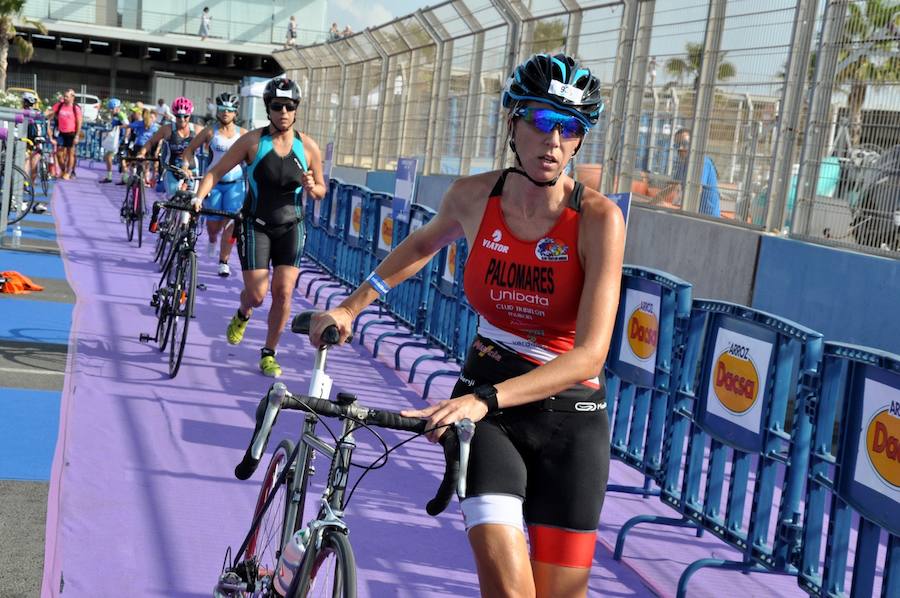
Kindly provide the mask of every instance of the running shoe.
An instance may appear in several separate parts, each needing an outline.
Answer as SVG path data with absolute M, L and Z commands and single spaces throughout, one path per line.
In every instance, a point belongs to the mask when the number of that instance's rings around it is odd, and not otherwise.
M 266 376 L 276 378 L 282 376 L 282 370 L 280 366 L 273 355 L 264 355 L 259 362 L 259 367 L 262 373 Z
M 38 214 L 42 214 L 46 212 L 47 211 L 47 207 L 45 203 L 41 202 L 39 202 L 34 206 L 33 211 L 34 213 Z
M 227 262 L 220 262 L 218 266 L 218 275 L 224 278 L 230 276 L 230 268 Z
M 249 321 L 249 319 L 245 320 L 241 319 L 236 313 L 232 318 L 229 324 L 226 332 L 227 342 L 232 345 L 238 345 L 242 340 Z

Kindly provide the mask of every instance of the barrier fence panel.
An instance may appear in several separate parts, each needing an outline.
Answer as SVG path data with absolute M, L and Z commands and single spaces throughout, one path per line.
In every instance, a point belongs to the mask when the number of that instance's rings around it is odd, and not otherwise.
M 822 335 L 784 319 L 739 305 L 717 301 L 695 300 L 676 401 L 670 416 L 664 450 L 664 474 L 661 480 L 660 499 L 682 515 L 682 519 L 640 516 L 628 520 L 619 533 L 615 556 L 620 559 L 626 533 L 639 522 L 694 526 L 711 532 L 743 554 L 741 562 L 710 558 L 693 562 L 680 577 L 677 594 L 684 597 L 690 576 L 703 567 L 796 574 L 794 561 L 800 547 L 802 495 L 807 468 L 811 426 L 806 399 L 815 391 L 822 353 Z M 699 354 L 699 375 L 687 362 Z
M 373 357 L 377 357 L 380 344 L 388 338 L 417 336 L 422 337 L 425 331 L 425 320 L 428 309 L 428 293 L 433 267 L 429 264 L 388 293 L 384 304 L 396 321 L 407 329 L 407 331 L 391 331 L 380 333 L 373 345 Z M 408 235 L 424 225 L 435 215 L 434 211 L 418 204 L 411 204 L 408 219 L 393 220 L 393 229 L 392 248 L 400 244 Z
M 900 356 L 868 348 L 826 342 L 820 394 L 811 411 L 815 414 L 807 486 L 802 551 L 800 558 L 798 582 L 810 595 L 822 597 L 892 597 L 900 595 L 900 519 L 896 516 L 900 503 Z M 851 573 L 847 567 L 851 550 L 855 552 Z
M 692 285 L 666 273 L 626 264 L 623 268 L 622 286 L 618 313 L 606 365 L 606 400 L 611 422 L 611 455 L 645 474 L 646 480 L 643 488 L 609 485 L 607 490 L 643 494 L 659 494 L 649 490 L 650 480 L 659 478 L 662 464 L 662 442 L 665 424 L 674 396 L 675 383 L 678 378 L 690 314 Z
M 467 255 L 467 246 L 464 239 L 460 239 L 440 251 L 437 258 L 437 273 L 432 277 L 428 303 L 430 314 L 426 321 L 425 335 L 431 346 L 443 351 L 443 356 L 423 355 L 416 359 L 410 369 L 408 381 L 413 382 L 416 371 L 421 363 L 432 360 L 461 362 L 460 353 L 464 356 L 466 350 L 460 348 L 463 337 L 470 329 L 471 323 L 464 298 L 463 287 L 463 270 Z M 429 375 L 426 381 L 426 392 L 423 398 L 427 398 L 427 388 L 435 376 L 455 374 L 459 371 L 447 370 L 440 370 Z
M 900 110 L 900 38 L 898 34 L 898 3 L 873 0 L 829 0 L 815 53 L 813 82 L 808 95 L 810 114 L 809 128 L 796 178 L 796 201 L 790 226 L 792 235 L 829 244 L 859 248 L 900 258 Z M 829 181 L 823 185 L 822 176 L 830 172 Z

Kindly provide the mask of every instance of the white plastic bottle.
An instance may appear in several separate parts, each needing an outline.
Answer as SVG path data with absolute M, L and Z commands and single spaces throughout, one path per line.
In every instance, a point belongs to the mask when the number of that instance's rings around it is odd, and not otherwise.
M 12 247 L 19 247 L 21 244 L 22 230 L 20 225 L 16 224 L 13 230 L 12 241 Z
M 294 534 L 285 547 L 280 557 L 274 578 L 274 585 L 276 590 L 282 595 L 286 595 L 303 558 L 308 540 L 308 530 L 304 528 Z

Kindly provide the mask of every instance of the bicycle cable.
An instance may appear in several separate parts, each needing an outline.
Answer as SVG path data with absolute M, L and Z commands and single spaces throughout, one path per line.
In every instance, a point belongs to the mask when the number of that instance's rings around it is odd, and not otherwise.
M 358 419 L 343 415 L 338 415 L 337 420 L 349 419 L 358 424 L 358 428 L 364 428 L 373 434 L 383 448 L 383 453 L 368 465 L 364 465 L 350 461 L 350 467 L 354 467 L 364 470 L 353 485 L 343 501 L 343 508 L 347 507 L 357 487 L 368 472 L 383 468 L 387 463 L 389 454 L 409 442 L 440 428 L 445 428 L 455 425 L 451 423 L 427 429 L 419 433 L 414 434 L 390 448 L 374 427 Z M 309 412 L 315 414 L 318 420 L 326 429 L 336 445 L 344 441 L 346 434 L 339 439 L 323 419 L 306 403 L 297 397 L 298 402 L 307 408 Z

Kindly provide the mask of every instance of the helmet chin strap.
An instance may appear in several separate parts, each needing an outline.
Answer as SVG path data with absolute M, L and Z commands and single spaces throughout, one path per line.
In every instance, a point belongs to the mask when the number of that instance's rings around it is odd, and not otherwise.
M 521 168 L 512 167 L 507 168 L 505 172 L 512 172 L 524 176 L 534 185 L 540 187 L 552 187 L 557 183 L 562 174 L 561 170 L 552 180 L 546 181 L 538 181 L 533 178 L 525 171 L 518 153 L 516 147 L 514 140 L 511 139 L 509 143 L 512 150 L 515 156 L 517 165 Z

